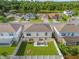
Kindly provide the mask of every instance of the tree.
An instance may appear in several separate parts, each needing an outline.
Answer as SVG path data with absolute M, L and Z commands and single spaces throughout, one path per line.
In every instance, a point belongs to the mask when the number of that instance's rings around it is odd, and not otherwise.
M 77 48 L 73 48 L 69 51 L 71 51 L 71 55 L 76 56 L 79 54 L 79 52 Z

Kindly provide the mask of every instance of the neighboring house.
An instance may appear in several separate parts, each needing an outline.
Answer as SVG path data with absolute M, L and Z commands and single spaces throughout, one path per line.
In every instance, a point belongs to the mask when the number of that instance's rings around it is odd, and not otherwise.
M 57 41 L 62 42 L 66 45 L 75 45 L 79 44 L 79 38 L 78 40 L 79 34 L 79 26 L 74 24 L 56 24 L 54 27 L 54 34 L 57 39 Z
M 45 14 L 41 17 L 43 17 L 43 20 L 48 19 L 49 19 L 48 15 L 46 14 Z
M 24 17 L 25 20 L 28 21 L 31 19 L 35 19 L 36 17 L 36 15 L 31 13 L 27 13 L 29 14 L 25 14 Z
M 41 19 L 42 20 L 44 20 L 43 16 L 44 14 L 39 13 L 38 15 L 37 13 L 37 17 Z
M 78 25 L 79 23 L 79 17 L 72 17 L 68 22 L 68 23 Z
M 48 15 L 44 14 L 42 17 L 42 19 L 44 22 L 42 23 L 49 23 L 48 19 L 49 19 Z
M 35 39 L 33 40 L 37 41 L 41 39 L 47 39 L 52 37 L 52 31 L 51 27 L 47 24 L 31 24 L 27 29 L 27 25 L 24 25 L 24 31 L 23 33 L 25 40 Z
M 14 14 L 10 14 L 8 13 L 6 14 L 7 18 L 12 18 L 10 17 L 14 18 L 15 21 L 20 20 L 23 16 L 23 15 L 19 13 Z
M 69 10 L 65 10 L 63 13 L 68 16 L 71 16 L 75 13 L 73 11 Z
M 20 37 L 22 32 L 22 26 L 19 24 L 13 24 L 9 23 L 11 24 L 7 23 L 0 23 L 0 45 L 5 45 L 3 46 L 7 45 L 5 46 L 11 46 L 11 45 L 13 42 L 18 43 Z
M 46 40 L 48 40 L 53 37 L 53 33 L 55 37 L 58 42 L 61 42 L 65 45 L 79 45 L 79 26 L 74 24 L 60 23 L 46 24 L 37 24 L 23 23 L 24 24 L 20 23 L 22 24 L 18 23 L 17 24 L 15 23 L 16 24 L 8 23 L 1 23 L 0 26 L 0 45 L 9 46 L 11 46 L 13 42 L 18 43 L 18 42 L 21 37 L 22 33 L 23 33 L 23 38 L 24 36 L 23 40 L 31 41 L 29 40 L 33 39 L 34 41 L 43 40 L 41 39 Z
M 37 16 L 42 20 L 49 19 L 49 18 L 48 14 L 44 13 L 38 13 Z
M 20 13 L 16 13 L 15 15 L 15 19 L 18 20 L 24 16 Z
M 61 40 L 61 36 L 59 32 L 65 24 L 61 23 L 54 23 L 50 25 L 53 29 L 53 32 L 55 33 L 53 33 L 55 37 L 57 40 L 58 41 L 60 42 Z
M 57 20 L 61 18 L 61 13 L 50 13 L 48 14 L 51 19 L 53 19 Z

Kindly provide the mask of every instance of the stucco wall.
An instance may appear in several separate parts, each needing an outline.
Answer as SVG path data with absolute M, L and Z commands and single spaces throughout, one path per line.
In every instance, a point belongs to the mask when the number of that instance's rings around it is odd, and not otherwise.
M 45 34 L 46 32 L 29 32 L 25 32 L 23 33 L 24 37 L 26 37 L 30 38 L 28 37 L 32 38 L 32 37 L 52 37 L 52 32 L 47 32 L 47 34 L 47 36 L 45 36 Z M 32 35 L 30 36 L 25 35 L 27 34 L 30 33 Z M 37 33 L 38 33 L 38 36 L 37 35 Z

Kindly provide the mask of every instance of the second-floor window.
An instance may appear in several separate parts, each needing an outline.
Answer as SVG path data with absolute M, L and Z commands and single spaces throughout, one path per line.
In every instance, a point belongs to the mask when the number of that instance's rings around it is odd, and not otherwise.
M 9 36 L 13 36 L 13 33 L 9 33 Z
M 38 32 L 37 34 L 36 32 L 36 36 L 39 36 Z
M 74 33 L 72 33 L 71 36 L 74 36 Z
M 47 32 L 46 31 L 45 36 L 47 36 Z
M 65 36 L 66 36 L 66 33 L 63 33 L 60 35 Z
M 27 36 L 31 36 L 31 34 L 29 33 L 26 34 Z
M 2 32 L 1 35 L 2 36 L 3 36 Z

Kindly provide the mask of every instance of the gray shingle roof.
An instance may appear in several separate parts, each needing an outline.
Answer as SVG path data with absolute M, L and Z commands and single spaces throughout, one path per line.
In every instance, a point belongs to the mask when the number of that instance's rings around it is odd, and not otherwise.
M 60 32 L 79 32 L 79 26 L 74 24 L 58 24 L 54 26 L 56 27 L 55 28 Z
M 48 32 L 52 31 L 49 25 L 47 24 L 33 24 L 28 28 L 26 29 L 25 27 L 24 31 L 31 32 Z
M 0 23 L 0 32 L 15 32 L 19 29 L 20 25 L 21 24 L 14 24 L 4 23 Z

